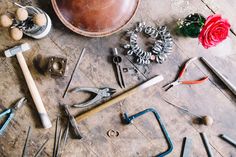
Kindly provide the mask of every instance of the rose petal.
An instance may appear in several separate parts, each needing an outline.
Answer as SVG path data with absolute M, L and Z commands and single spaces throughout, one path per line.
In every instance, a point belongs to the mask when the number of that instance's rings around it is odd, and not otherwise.
M 230 25 L 227 19 L 222 19 L 221 15 L 212 15 L 208 17 L 200 33 L 198 39 L 199 37 L 199 43 L 200 41 L 203 46 L 203 47 L 208 48 L 216 45 L 226 39 L 228 35 L 230 29 Z

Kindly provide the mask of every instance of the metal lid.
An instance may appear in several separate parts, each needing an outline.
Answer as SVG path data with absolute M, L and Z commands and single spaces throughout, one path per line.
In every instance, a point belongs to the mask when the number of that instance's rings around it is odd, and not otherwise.
M 68 0 L 51 0 L 54 9 L 57 15 L 64 25 L 73 31 L 79 34 L 90 37 L 100 37 L 110 35 L 118 31 L 129 22 L 134 15 L 138 7 L 140 0 Z

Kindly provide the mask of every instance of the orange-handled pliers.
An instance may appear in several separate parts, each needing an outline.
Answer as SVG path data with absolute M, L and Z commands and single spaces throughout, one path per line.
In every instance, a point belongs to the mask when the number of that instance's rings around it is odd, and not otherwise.
M 176 80 L 175 81 L 168 84 L 163 87 L 167 87 L 165 91 L 169 90 L 171 88 L 180 84 L 190 84 L 188 85 L 194 84 L 198 84 L 202 83 L 208 79 L 208 76 L 202 78 L 198 80 L 191 80 L 181 81 L 180 79 L 184 74 L 189 64 L 195 60 L 199 58 L 196 57 L 192 58 L 187 61 L 182 69 L 179 74 Z

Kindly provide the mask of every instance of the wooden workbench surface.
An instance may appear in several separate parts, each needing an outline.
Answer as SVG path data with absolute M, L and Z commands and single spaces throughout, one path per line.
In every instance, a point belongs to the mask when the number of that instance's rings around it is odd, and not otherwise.
M 228 78 L 236 86 L 236 54 L 235 50 L 236 44 L 236 35 L 232 32 L 236 31 L 236 21 L 235 14 L 236 4 L 234 0 L 222 0 L 218 1 L 208 0 L 141 0 L 137 14 L 125 28 L 112 36 L 100 38 L 87 38 L 76 34 L 67 29 L 59 20 L 52 9 L 50 2 L 40 1 L 33 1 L 33 4 L 43 8 L 51 17 L 53 24 L 52 32 L 46 38 L 39 40 L 35 40 L 26 37 L 18 43 L 11 40 L 6 29 L 0 28 L 0 63 L 0 110 L 4 110 L 21 97 L 25 96 L 28 100 L 27 104 L 17 112 L 4 134 L 0 136 L 0 157 L 16 157 L 21 156 L 28 126 L 32 126 L 32 134 L 28 148 L 29 156 L 33 156 L 45 140 L 49 137 L 49 141 L 41 156 L 52 156 L 54 137 L 55 123 L 58 115 L 63 115 L 59 108 L 59 102 L 70 104 L 83 100 L 88 95 L 70 94 L 63 100 L 62 95 L 69 79 L 74 66 L 82 49 L 86 46 L 87 50 L 72 82 L 71 87 L 109 87 L 116 88 L 118 93 L 124 91 L 118 87 L 110 58 L 112 48 L 117 46 L 120 52 L 125 52 L 119 45 L 124 42 L 122 33 L 139 21 L 144 21 L 150 25 L 166 25 L 173 31 L 178 19 L 186 17 L 188 14 L 198 12 L 206 16 L 210 15 L 214 12 L 222 14 L 224 18 L 228 18 L 232 26 L 232 31 L 226 41 L 214 48 L 205 49 L 199 44 L 197 39 L 179 37 L 172 31 L 175 43 L 173 54 L 162 65 L 152 64 L 147 73 L 143 68 L 132 63 L 127 56 L 123 56 L 123 67 L 131 67 L 136 66 L 139 70 L 138 76 L 125 73 L 125 81 L 128 89 L 158 74 L 162 74 L 165 78 L 163 82 L 154 86 L 102 111 L 78 124 L 83 136 L 83 140 L 69 139 L 62 156 L 69 157 L 112 157 L 153 156 L 167 149 L 165 141 L 156 121 L 152 115 L 148 114 L 137 119 L 131 125 L 122 125 L 119 114 L 126 110 L 131 115 L 152 106 L 159 112 L 174 144 L 174 149 L 169 156 L 174 157 L 180 156 L 183 138 L 187 137 L 193 139 L 193 146 L 191 152 L 191 157 L 207 157 L 199 132 L 205 132 L 209 139 L 215 157 L 236 157 L 236 149 L 218 137 L 219 134 L 226 134 L 236 139 L 236 98 L 217 77 L 200 61 L 195 61 L 186 73 L 185 78 L 192 79 L 208 75 L 210 79 L 201 85 L 181 85 L 166 92 L 162 89 L 163 85 L 174 80 L 181 65 L 191 57 L 204 56 Z M 42 129 L 36 109 L 30 95 L 22 73 L 16 58 L 6 58 L 2 55 L 4 50 L 23 42 L 29 42 L 33 49 L 23 54 L 43 99 L 53 125 L 51 129 Z M 33 59 L 39 55 L 43 57 L 58 56 L 66 57 L 68 61 L 67 77 L 54 79 L 47 75 L 40 74 L 33 64 Z M 179 106 L 185 107 L 196 115 L 209 115 L 213 117 L 215 123 L 210 127 L 191 123 L 194 117 L 178 110 L 164 101 L 165 100 Z M 0 0 L 0 14 L 10 11 L 14 11 L 15 8 L 9 0 Z M 111 129 L 119 131 L 119 136 L 114 138 L 107 137 L 107 131 Z M 71 109 L 75 116 L 82 111 L 81 109 Z

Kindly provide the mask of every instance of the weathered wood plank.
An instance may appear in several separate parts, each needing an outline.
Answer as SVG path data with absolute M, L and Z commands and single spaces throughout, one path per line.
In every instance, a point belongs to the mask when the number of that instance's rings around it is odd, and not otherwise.
M 197 156 L 207 156 L 198 132 L 202 131 L 206 132 L 212 145 L 224 156 L 235 156 L 234 148 L 230 147 L 216 136 L 221 133 L 226 133 L 236 138 L 235 131 L 236 125 L 232 122 L 235 118 L 235 100 L 230 92 L 221 83 L 202 63 L 198 61 L 191 65 L 189 70 L 184 78 L 198 78 L 204 75 L 210 75 L 210 81 L 200 85 L 192 86 L 178 86 L 165 93 L 161 87 L 174 79 L 178 70 L 182 63 L 190 57 L 203 55 L 207 57 L 236 85 L 235 79 L 236 75 L 233 70 L 235 66 L 235 56 L 233 51 L 235 43 L 235 38 L 231 33 L 228 44 L 224 43 L 221 47 L 217 47 L 213 49 L 206 50 L 201 47 L 196 39 L 184 38 L 174 35 L 175 43 L 175 51 L 165 63 L 161 65 L 153 65 L 149 72 L 144 76 L 140 75 L 140 79 L 127 73 L 125 76 L 128 88 L 132 87 L 148 78 L 158 74 L 163 74 L 166 79 L 161 83 L 151 88 L 136 94 L 132 97 L 126 99 L 121 106 L 118 104 L 103 111 L 91 117 L 79 124 L 80 129 L 83 134 L 84 139 L 80 141 L 70 139 L 63 155 L 66 156 L 151 156 L 163 151 L 166 147 L 164 139 L 153 116 L 149 114 L 135 120 L 133 125 L 122 125 L 119 116 L 121 112 L 126 111 L 130 114 L 138 112 L 148 107 L 155 107 L 158 111 L 174 143 L 175 148 L 170 156 L 179 156 L 181 151 L 182 139 L 186 136 L 192 138 L 194 142 L 193 146 L 192 155 Z M 87 51 L 76 73 L 70 88 L 80 86 L 103 87 L 107 86 L 116 88 L 118 92 L 123 92 L 117 84 L 111 63 L 111 52 L 110 48 L 119 46 L 122 41 L 122 31 L 109 37 L 101 38 L 88 38 L 77 35 L 67 29 L 58 20 L 48 2 L 38 1 L 34 1 L 34 3 L 43 7 L 52 16 L 54 27 L 51 33 L 47 38 L 36 41 L 25 37 L 21 42 L 28 41 L 32 46 L 32 50 L 24 54 L 27 59 L 27 62 L 41 94 L 44 102 L 54 126 L 57 115 L 62 113 L 58 107 L 59 102 L 63 102 L 69 104 L 83 100 L 85 96 L 78 94 L 69 94 L 63 101 L 61 98 L 73 68 L 82 48 L 86 47 Z M 10 126 L 9 126 L 5 135 L 0 137 L 0 151 L 3 152 L 3 156 L 17 156 L 22 151 L 25 135 L 28 125 L 34 126 L 30 148 L 30 154 L 34 154 L 42 142 L 48 137 L 50 138 L 46 148 L 41 156 L 51 156 L 53 145 L 54 127 L 48 130 L 40 129 L 41 125 L 20 69 L 15 58 L 8 59 L 1 57 L 0 73 L 1 109 L 7 108 L 18 98 L 26 95 L 29 101 L 17 114 Z M 149 1 L 142 1 L 138 13 L 129 25 L 122 30 L 129 28 L 138 21 L 142 20 L 151 25 L 158 24 L 166 24 L 173 28 L 177 19 L 184 17 L 193 12 L 200 12 L 206 16 L 212 13 L 201 1 L 176 1 L 172 0 L 168 1 L 153 0 Z M 65 78 L 53 79 L 46 75 L 39 74 L 33 65 L 33 60 L 39 53 L 44 57 L 55 55 L 66 57 L 68 60 L 68 74 Z M 180 106 L 187 106 L 189 110 L 197 114 L 202 115 L 209 114 L 214 118 L 215 122 L 212 127 L 199 126 L 191 123 L 192 117 L 181 112 L 164 102 L 162 97 L 173 103 Z M 1 28 L 0 45 L 1 51 L 18 43 L 11 40 L 8 35 L 7 31 Z M 8 9 L 12 10 L 12 4 L 5 0 L 0 2 L 1 6 L 0 14 L 4 12 Z M 109 129 L 119 130 L 120 135 L 116 138 L 109 138 L 106 134 Z M 227 47 L 227 54 L 234 54 L 223 59 L 218 57 L 214 57 L 215 53 L 221 54 Z M 134 65 L 124 55 L 124 67 L 131 67 Z M 85 109 L 72 109 L 74 116 Z M 214 151 L 215 156 L 222 156 L 215 151 Z M 141 72 L 145 70 L 138 66 Z M 119 47 L 121 53 L 124 51 Z

